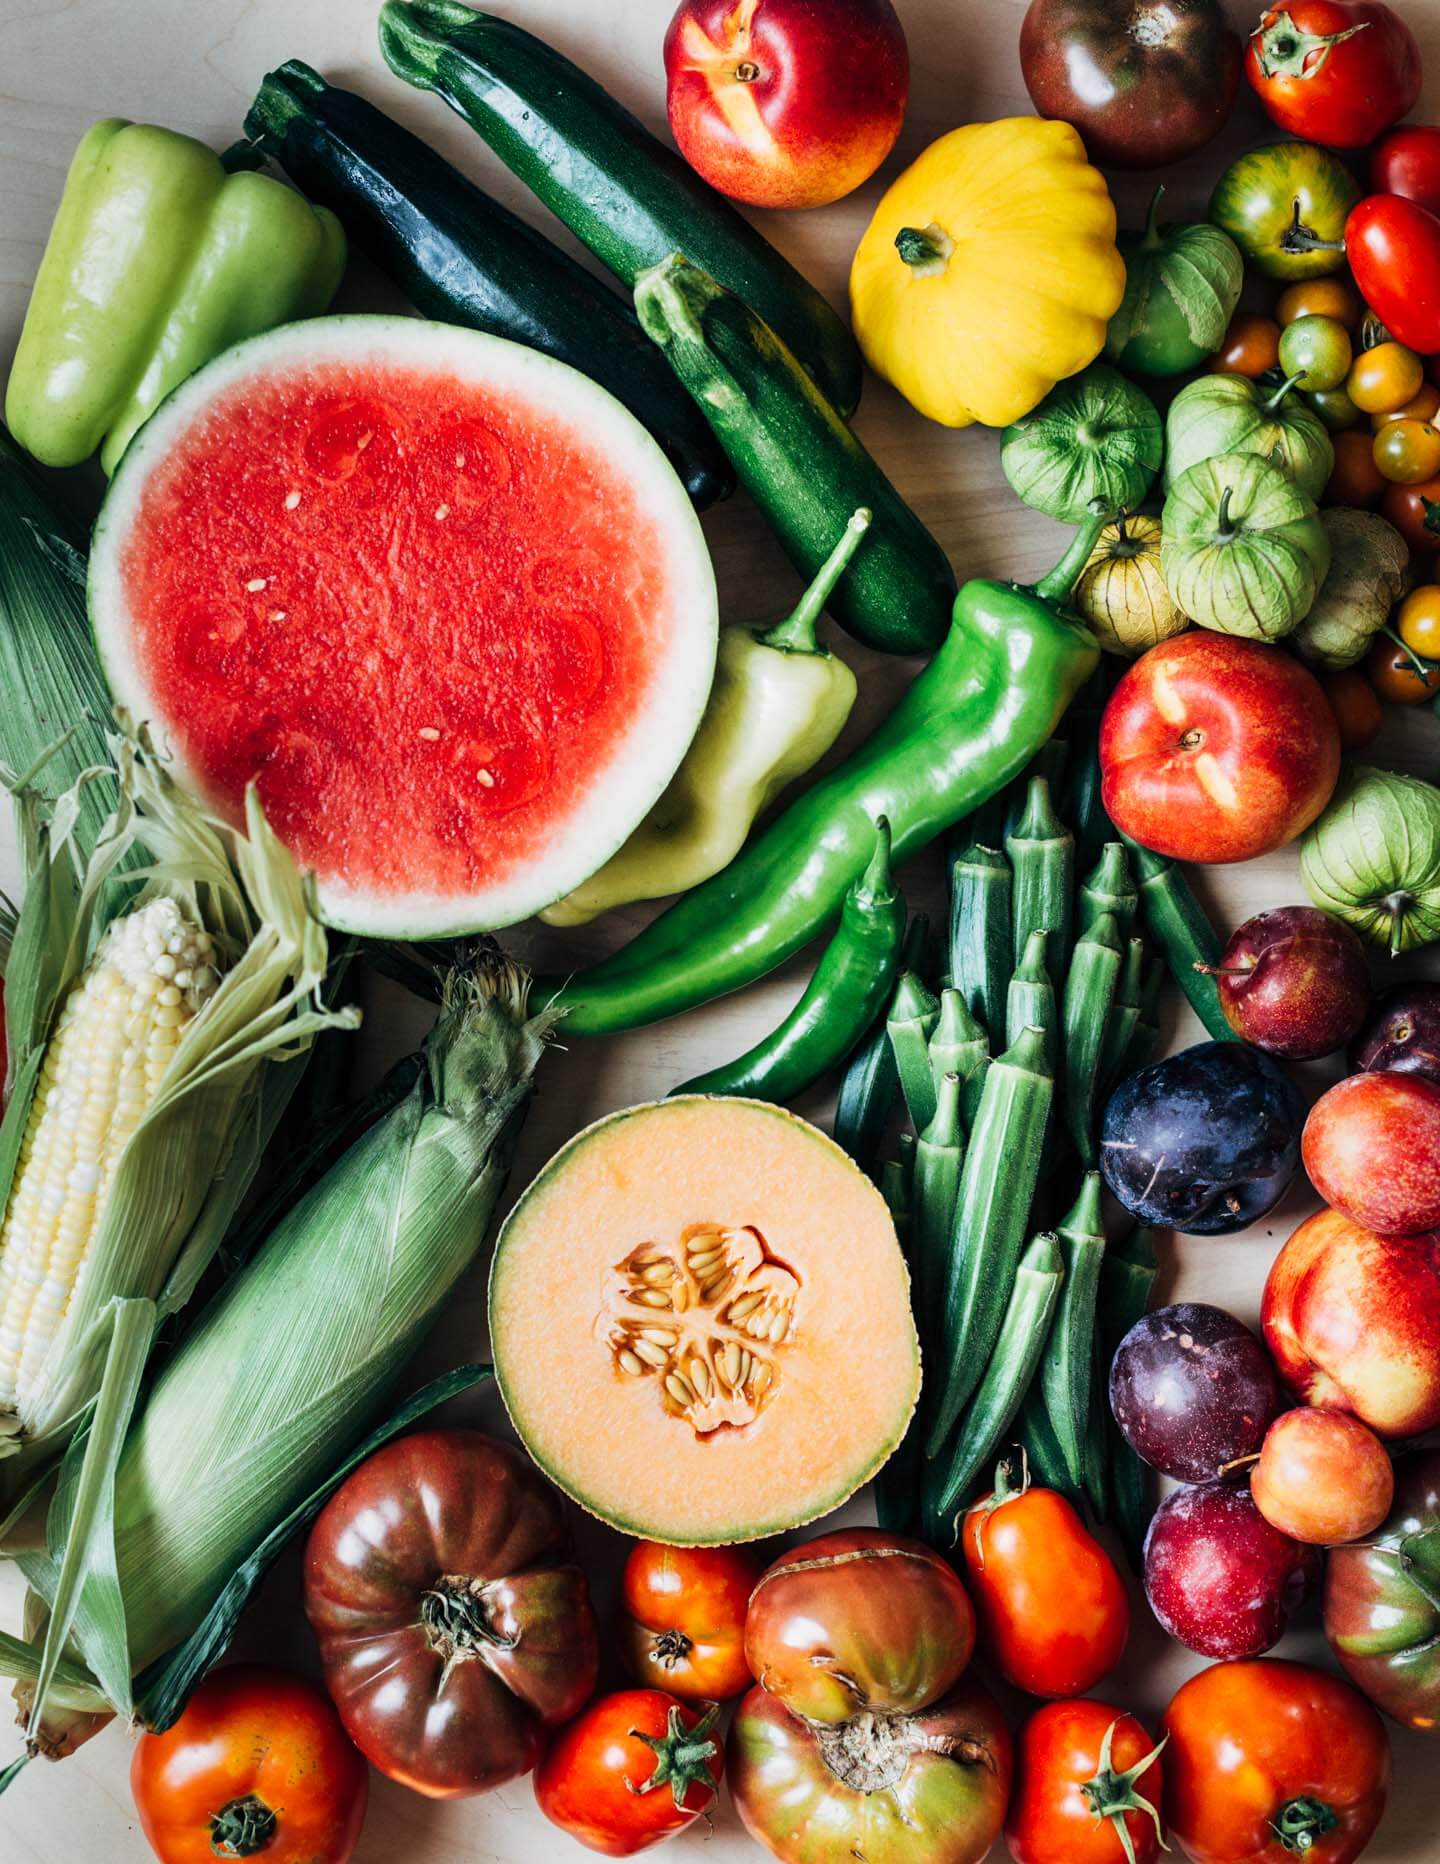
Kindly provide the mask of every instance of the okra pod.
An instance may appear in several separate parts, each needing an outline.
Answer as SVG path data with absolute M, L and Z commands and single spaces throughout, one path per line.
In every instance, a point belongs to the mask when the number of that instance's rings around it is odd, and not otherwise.
M 1098 1089 L 1105 1095 L 1117 1080 L 1135 1037 L 1140 1015 L 1145 959 L 1144 940 L 1132 937 L 1127 944 L 1100 1059 Z
M 1139 899 L 1128 854 L 1124 843 L 1117 840 L 1105 843 L 1098 861 L 1081 884 L 1079 895 L 1079 925 L 1082 934 L 1102 913 L 1109 912 L 1114 916 L 1123 937 L 1128 939 L 1133 929 L 1139 908 Z
M 1008 984 L 1004 1039 L 1012 1045 L 1026 1027 L 1039 1028 L 1045 1035 L 1047 1060 L 1054 1076 L 1058 1062 L 1060 1016 L 1055 991 L 1046 962 L 1050 934 L 1041 928 L 1031 933 L 1024 952 Z
M 939 1456 L 984 1372 L 1000 1330 L 1026 1236 L 1053 1093 L 1043 1031 L 1029 1027 L 988 1067 L 964 1162 L 948 1269 L 942 1331 L 941 1376 L 945 1379 L 927 1443 L 928 1456 Z
M 1015 1423 L 1014 1433 L 1026 1455 L 1032 1476 L 1039 1485 L 1062 1493 L 1072 1500 L 1078 1499 L 1080 1491 L 1071 1484 L 1064 1457 L 1047 1413 L 1039 1379 L 1033 1381 Z
M 936 1092 L 929 1059 L 929 1041 L 937 1026 L 941 1004 L 913 969 L 901 975 L 887 1019 L 887 1030 L 903 1098 L 916 1134 L 924 1130 L 935 1116 Z
M 1151 960 L 1142 971 L 1137 1017 L 1129 1044 L 1118 1065 L 1116 1078 L 1121 1079 L 1150 1063 L 1154 1058 L 1160 1042 L 1159 1001 L 1166 969 L 1161 960 Z
M 1096 1124 L 1102 1054 L 1123 961 L 1121 938 L 1114 916 L 1104 912 L 1076 943 L 1066 977 L 1062 1010 L 1063 1112 L 1066 1126 L 1082 1163 L 1089 1169 L 1097 1159 Z
M 1055 1235 L 1043 1232 L 1033 1238 L 1019 1262 L 994 1348 L 967 1412 L 953 1454 L 932 1464 L 927 1479 L 926 1517 L 929 1522 L 948 1524 L 1017 1416 L 1044 1348 L 1064 1277 L 1063 1258 Z
M 910 1261 L 914 1210 L 914 1142 L 909 1135 L 902 1135 L 898 1155 L 885 1163 L 882 1169 L 879 1188 L 890 1212 L 903 1253 Z
M 1108 1404 L 1108 1365 L 1099 1349 L 1098 1334 L 1092 1348 L 1093 1360 L 1092 1398 L 1088 1416 L 1084 1469 L 1084 1491 L 1096 1521 L 1102 1523 L 1108 1519 L 1111 1490 L 1107 1432 L 1111 1423 Z
M 841 1082 L 833 1125 L 833 1137 L 863 1170 L 873 1174 L 886 1131 L 900 1099 L 900 1084 L 887 1029 L 888 1010 L 878 1018 L 867 1038 L 850 1061 Z M 929 940 L 929 915 L 916 913 L 907 927 L 901 961 L 902 972 L 922 969 Z
M 1218 966 L 1222 960 L 1222 941 L 1193 892 L 1184 870 L 1178 864 L 1127 839 L 1136 867 L 1145 925 L 1164 954 L 1171 973 L 1209 1035 L 1218 1040 L 1232 1040 L 1234 1035 L 1223 1013 L 1216 978 L 1196 966 Z
M 1052 799 L 1062 794 L 1068 760 L 1069 747 L 1067 741 L 1051 737 L 1006 791 L 1005 837 L 1015 834 L 1029 804 L 1030 786 L 1035 777 L 1042 778 L 1048 783 Z
M 998 1042 L 1003 1025 L 1006 985 L 1013 966 L 1013 882 L 1010 861 L 998 848 L 974 842 L 950 863 L 950 977 L 962 1000 L 993 1041 Z
M 1107 1449 L 1107 1488 L 1121 1541 L 1134 1570 L 1141 1571 L 1144 1539 L 1155 1504 L 1153 1475 L 1122 1435 L 1111 1414 L 1108 1401 L 1109 1366 L 1122 1339 L 1149 1308 L 1159 1271 L 1152 1230 L 1140 1225 L 1124 1243 L 1110 1248 L 1102 1264 L 1098 1301 L 1099 1399 Z
M 1094 1170 L 1087 1172 L 1075 1202 L 1056 1229 L 1065 1272 L 1064 1286 L 1040 1363 L 1039 1380 L 1045 1411 L 1059 1446 L 1070 1486 L 1077 1488 L 1085 1484 L 1088 1442 L 1095 1363 L 1099 1277 L 1105 1250 L 1101 1176 Z M 1098 1467 L 1103 1482 L 1103 1454 Z
M 914 1301 L 922 1340 L 928 1351 L 938 1332 L 949 1244 L 953 1233 L 964 1151 L 960 1107 L 961 1082 L 957 1073 L 949 1072 L 939 1082 L 936 1115 L 916 1141 L 912 1220 Z
M 986 1031 L 966 1007 L 962 993 L 952 986 L 941 991 L 939 1019 L 928 1046 L 931 1070 L 938 1098 L 943 1077 L 953 1072 L 963 1084 L 989 1059 L 989 1041 Z
M 1013 833 L 1007 836 L 1006 849 L 1013 871 L 1013 912 L 1012 967 L 1021 961 L 1031 933 L 1040 928 L 1052 934 L 1047 947 L 1047 966 L 1058 989 L 1070 944 L 1074 885 L 1074 838 L 1055 814 L 1048 780 L 1038 775 L 1029 783 L 1025 809 Z

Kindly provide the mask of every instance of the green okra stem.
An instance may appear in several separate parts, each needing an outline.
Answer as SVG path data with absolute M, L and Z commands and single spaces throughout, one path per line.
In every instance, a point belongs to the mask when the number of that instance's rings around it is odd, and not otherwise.
M 1113 915 L 1104 912 L 1075 946 L 1066 978 L 1062 1010 L 1063 1110 L 1065 1124 L 1081 1160 L 1087 1168 L 1095 1164 L 1097 1155 L 1096 1124 L 1102 1054 L 1123 962 L 1120 933 Z
M 967 1412 L 951 1457 L 932 1463 L 927 1485 L 926 1519 L 948 1526 L 1017 1416 L 1044 1349 L 1064 1278 L 1063 1256 L 1055 1235 L 1042 1232 L 1032 1239 L 1018 1264 L 993 1352 Z M 951 1545 L 958 1537 L 945 1535 Z
M 988 1069 L 966 1152 L 948 1268 L 942 1329 L 941 1388 L 926 1449 L 931 1457 L 939 1456 L 984 1372 L 999 1332 L 1026 1237 L 1053 1094 L 1043 1032 L 1029 1027 Z
M 940 1002 L 912 969 L 901 975 L 886 1023 L 903 1098 L 916 1134 L 924 1130 L 935 1116 L 936 1092 L 929 1057 L 929 1043 L 939 1021 Z
M 1064 1264 L 1065 1282 L 1040 1364 L 1039 1380 L 1045 1411 L 1060 1449 L 1070 1487 L 1085 1485 L 1095 1363 L 1099 1280 L 1106 1244 L 1102 1211 L 1102 1185 L 1098 1171 L 1087 1171 L 1076 1200 L 1056 1229 Z
M 944 1076 L 954 1073 L 962 1083 L 981 1068 L 989 1056 L 989 1040 L 985 1030 L 966 1007 L 962 993 L 957 988 L 947 987 L 941 993 L 939 1018 L 929 1045 L 930 1066 L 938 1097 Z
M 1006 850 L 1013 872 L 1013 909 L 1012 966 L 1020 962 L 1031 933 L 1040 928 L 1051 934 L 1047 947 L 1047 965 L 1058 988 L 1070 946 L 1074 885 L 1074 838 L 1055 813 L 1048 781 L 1039 775 L 1029 783 L 1024 811 L 1013 833 L 1006 838 Z
M 997 848 L 973 842 L 950 863 L 950 944 L 949 975 L 968 1009 L 994 1042 L 999 1040 L 1003 1024 L 1006 985 L 1012 965 L 1013 880 L 1009 859 Z
M 1116 920 L 1124 939 L 1131 935 L 1139 909 L 1139 897 L 1125 844 L 1117 840 L 1105 843 L 1098 861 L 1081 884 L 1079 895 L 1079 924 L 1082 935 L 1102 913 L 1111 913 Z

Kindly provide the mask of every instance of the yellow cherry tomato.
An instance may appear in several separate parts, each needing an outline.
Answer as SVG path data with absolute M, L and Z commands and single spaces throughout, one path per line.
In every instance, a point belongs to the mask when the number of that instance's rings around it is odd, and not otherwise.
M 1382 476 L 1393 483 L 1416 484 L 1434 477 L 1440 470 L 1440 431 L 1428 423 L 1409 419 L 1400 419 L 1385 423 L 1374 435 L 1372 451 L 1376 467 Z
M 1361 352 L 1355 359 L 1345 385 L 1352 400 L 1362 411 L 1370 414 L 1398 410 L 1419 393 L 1424 381 L 1424 366 L 1421 357 L 1397 343 L 1388 341 Z
M 1387 422 L 1403 419 L 1410 419 L 1433 422 L 1440 411 L 1440 389 L 1426 381 L 1414 397 L 1397 409 L 1371 414 L 1371 428 L 1377 431 Z
M 1335 319 L 1353 331 L 1360 318 L 1362 307 L 1358 292 L 1347 279 L 1332 276 L 1301 281 L 1291 285 L 1281 294 L 1276 307 L 1276 316 L 1281 326 L 1287 326 L 1303 316 L 1317 315 Z
M 1381 700 L 1398 706 L 1419 704 L 1440 690 L 1440 662 L 1417 666 L 1409 647 L 1398 645 L 1384 635 L 1377 635 L 1363 665 L 1367 676 Z
M 1405 644 L 1424 659 L 1440 660 L 1440 584 L 1430 583 L 1417 586 L 1403 600 L 1396 614 L 1396 628 Z

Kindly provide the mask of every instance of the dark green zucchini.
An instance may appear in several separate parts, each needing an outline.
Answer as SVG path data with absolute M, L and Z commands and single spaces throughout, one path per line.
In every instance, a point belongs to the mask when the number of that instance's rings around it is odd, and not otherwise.
M 734 490 L 735 474 L 701 416 L 641 330 L 632 308 L 596 277 L 482 191 L 432 149 L 363 98 L 330 85 L 309 66 L 293 59 L 266 77 L 245 120 L 246 133 L 264 152 L 279 161 L 307 197 L 334 210 L 350 236 L 425 315 L 518 341 L 579 369 L 613 393 L 657 439 L 697 506 L 704 508 Z
M 380 14 L 380 46 L 389 65 L 404 81 L 434 92 L 467 121 L 505 163 L 626 286 L 674 252 L 683 252 L 747 302 L 781 335 L 844 416 L 853 412 L 860 395 L 861 365 L 858 347 L 847 325 L 823 297 L 726 201 L 592 78 L 554 48 L 519 26 L 450 0 L 387 0 Z
M 881 652 L 916 654 L 935 650 L 950 632 L 956 579 L 944 551 L 778 336 L 749 306 L 686 257 L 675 254 L 641 277 L 635 295 L 640 322 L 698 405 L 803 579 L 810 581 L 835 545 L 836 515 L 867 507 L 873 518 L 861 548 L 827 603 L 828 611 L 845 630 Z

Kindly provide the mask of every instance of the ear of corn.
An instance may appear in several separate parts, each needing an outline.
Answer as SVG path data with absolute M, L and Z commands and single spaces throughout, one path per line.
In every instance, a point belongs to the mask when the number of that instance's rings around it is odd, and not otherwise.
M 169 781 L 142 739 L 114 741 L 119 804 L 83 866 L 73 845 L 87 779 L 62 796 L 48 816 L 32 791 L 17 796 L 29 880 L 5 974 L 11 1093 L 0 1129 L 0 1539 L 15 1527 L 73 1439 L 73 1480 L 60 1516 L 51 1508 L 51 1544 L 63 1550 L 39 1687 L 44 1694 L 79 1602 L 91 1535 L 107 1533 L 115 1465 L 158 1325 L 187 1300 L 219 1245 L 249 1184 L 280 1100 L 272 1082 L 324 1027 L 354 1025 L 355 1012 L 328 1012 L 318 998 L 328 951 L 299 874 L 250 797 L 244 836 L 223 829 Z M 110 877 L 135 847 L 149 856 L 128 906 L 108 919 Z
M 97 1533 L 79 1444 L 68 1455 L 49 1518 L 49 1553 L 20 1558 L 25 1577 L 53 1610 L 47 1637 L 65 1620 L 68 1697 L 79 1711 L 74 1683 L 87 1672 L 117 1712 L 132 1710 L 131 1676 L 193 1633 L 230 1577 L 384 1411 L 404 1367 L 484 1240 L 544 1044 L 545 1022 L 525 1019 L 525 978 L 491 949 L 470 969 L 451 977 L 414 1086 L 287 1213 L 248 1265 L 231 1277 L 164 1368 L 130 1427 L 114 1476 L 112 1512 Z M 32 1665 L 20 1691 L 33 1743 L 47 1753 L 65 1749 L 72 1725 L 42 1666 Z M 68 1590 L 65 1548 L 83 1533 L 88 1546 L 78 1587 Z

